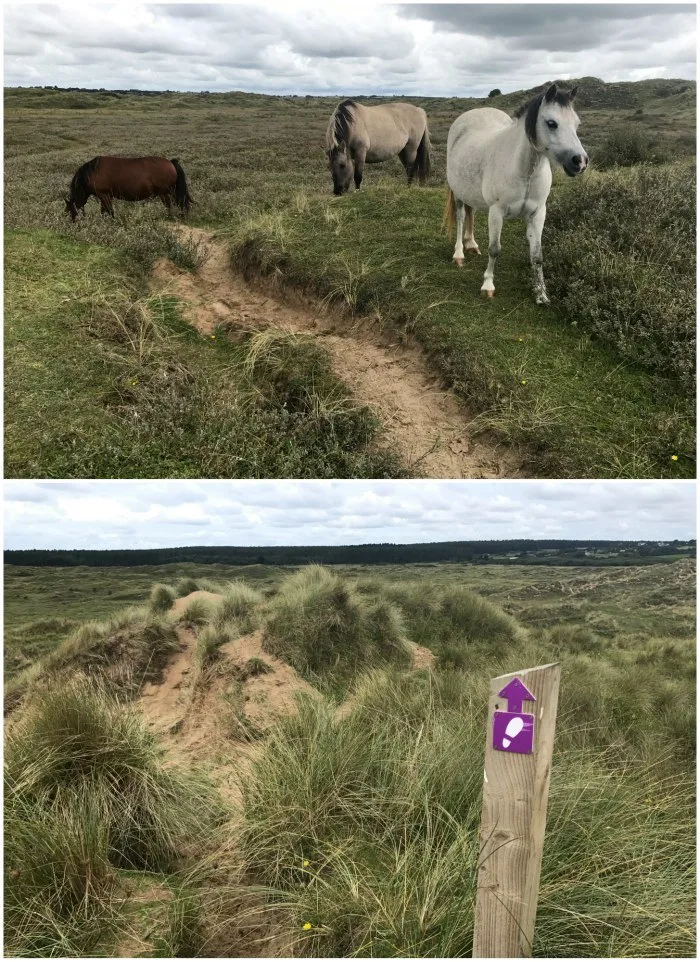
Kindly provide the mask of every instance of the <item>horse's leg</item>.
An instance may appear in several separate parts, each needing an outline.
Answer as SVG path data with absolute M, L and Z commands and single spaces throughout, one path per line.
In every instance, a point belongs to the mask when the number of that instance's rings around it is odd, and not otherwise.
M 115 218 L 111 196 L 108 194 L 97 193 L 96 195 L 101 205 L 101 212 L 103 215 L 108 214 L 113 218 Z
M 471 206 L 464 205 L 465 215 L 465 238 L 466 244 L 464 249 L 468 252 L 473 252 L 479 256 L 481 252 L 474 237 L 474 210 Z
M 366 153 L 366 149 L 364 146 L 356 148 L 353 156 L 354 174 L 354 181 L 356 189 L 359 190 L 362 182 Z
M 497 258 L 501 250 L 500 238 L 504 218 L 502 210 L 497 205 L 492 205 L 489 209 L 488 219 L 489 233 L 489 259 L 483 282 L 481 289 L 481 293 L 486 293 L 488 297 L 493 297 L 495 293 L 494 280 L 494 271 Z
M 462 267 L 464 263 L 464 258 L 463 239 L 465 215 L 465 205 L 454 194 L 456 232 L 456 239 L 453 260 L 458 267 Z
M 541 238 L 546 215 L 546 206 L 542 204 L 527 221 L 526 232 L 530 250 L 530 256 L 533 288 L 537 304 L 549 305 L 550 301 L 547 294 L 543 275 Z
M 159 194 L 160 198 L 167 210 L 169 215 L 172 215 L 172 200 L 170 192 Z
M 417 145 L 412 145 L 409 141 L 398 155 L 406 171 L 409 185 L 411 185 L 416 172 L 417 149 Z

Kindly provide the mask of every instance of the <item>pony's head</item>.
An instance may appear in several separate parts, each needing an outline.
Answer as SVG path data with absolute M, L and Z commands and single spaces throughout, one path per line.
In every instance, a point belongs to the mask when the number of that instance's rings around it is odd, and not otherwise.
M 537 96 L 516 113 L 516 117 L 524 117 L 525 129 L 528 138 L 536 150 L 547 155 L 550 159 L 561 166 L 569 176 L 574 176 L 586 170 L 589 158 L 578 137 L 577 130 L 580 121 L 573 107 L 573 103 L 577 90 L 576 86 L 570 91 L 560 91 L 554 83 L 548 89 Z
M 326 154 L 333 181 L 333 193 L 338 196 L 344 194 L 348 191 L 353 180 L 354 170 L 354 166 L 346 145 L 342 142 L 327 149 Z
M 66 211 L 70 216 L 74 223 L 78 215 L 78 208 L 73 196 L 72 191 L 65 199 Z

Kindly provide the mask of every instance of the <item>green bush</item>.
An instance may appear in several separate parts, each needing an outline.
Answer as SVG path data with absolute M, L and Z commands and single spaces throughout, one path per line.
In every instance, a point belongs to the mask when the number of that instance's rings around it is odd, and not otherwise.
M 664 159 L 657 151 L 651 136 L 633 124 L 628 124 L 613 129 L 602 146 L 596 150 L 593 160 L 597 168 L 604 169 L 620 166 L 627 167 L 643 163 L 660 163 Z
M 688 418 L 694 423 L 693 407 L 696 354 L 695 223 L 695 174 L 693 165 L 679 163 L 655 167 L 644 166 L 595 176 L 594 172 L 551 193 L 544 239 L 550 286 L 554 295 L 560 300 L 571 322 L 614 346 L 624 360 L 641 363 L 663 375 L 680 379 L 688 393 Z

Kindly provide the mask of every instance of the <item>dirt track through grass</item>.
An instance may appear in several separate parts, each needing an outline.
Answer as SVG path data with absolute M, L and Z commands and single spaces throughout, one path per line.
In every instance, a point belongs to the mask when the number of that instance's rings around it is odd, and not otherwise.
M 358 402 L 371 407 L 385 427 L 388 442 L 417 475 L 436 478 L 492 478 L 521 476 L 521 458 L 516 448 L 509 448 L 482 433 L 477 440 L 470 426 L 471 414 L 452 392 L 445 390 L 418 344 L 411 338 L 381 332 L 369 317 L 349 318 L 317 302 L 271 291 L 255 290 L 233 271 L 227 243 L 205 229 L 182 226 L 178 232 L 207 252 L 196 274 L 181 270 L 164 258 L 156 262 L 152 280 L 159 293 L 173 294 L 186 303 L 190 320 L 202 334 L 275 329 L 313 336 L 330 356 L 335 375 L 344 382 Z

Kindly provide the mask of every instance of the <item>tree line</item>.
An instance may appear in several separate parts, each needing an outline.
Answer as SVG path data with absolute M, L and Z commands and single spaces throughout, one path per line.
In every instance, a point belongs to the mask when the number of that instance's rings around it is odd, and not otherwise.
M 654 542 L 546 540 L 492 540 L 405 544 L 374 544 L 339 546 L 200 546 L 146 549 L 27 549 L 5 551 L 5 563 L 12 565 L 41 566 L 89 566 L 94 567 L 160 565 L 178 563 L 241 565 L 261 564 L 278 566 L 317 563 L 325 565 L 341 564 L 348 565 L 439 563 L 570 564 L 574 565 L 634 564 L 672 555 L 695 558 L 696 548 L 695 541 Z

